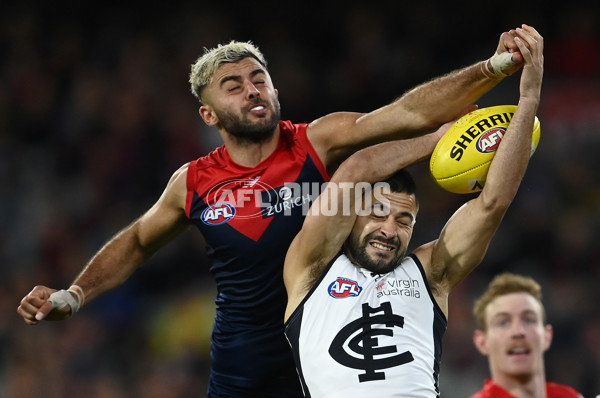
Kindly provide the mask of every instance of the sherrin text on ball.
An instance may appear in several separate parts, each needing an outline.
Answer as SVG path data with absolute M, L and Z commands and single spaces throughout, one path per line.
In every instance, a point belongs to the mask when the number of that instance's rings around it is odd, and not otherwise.
M 485 183 L 490 164 L 516 110 L 516 105 L 500 105 L 476 110 L 463 116 L 455 122 L 438 143 L 432 154 L 430 161 L 430 173 L 435 182 L 444 189 L 450 192 L 462 194 L 474 193 L 482 190 Z M 531 156 L 535 152 L 540 138 L 540 122 L 536 116 L 534 124 L 531 147 Z

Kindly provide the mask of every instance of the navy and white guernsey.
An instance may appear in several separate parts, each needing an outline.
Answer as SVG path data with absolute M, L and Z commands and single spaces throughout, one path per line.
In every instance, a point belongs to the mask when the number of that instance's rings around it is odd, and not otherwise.
M 407 256 L 393 272 L 380 275 L 355 266 L 344 254 L 340 254 L 331 262 L 326 271 L 286 322 L 285 333 L 293 352 L 306 397 L 318 398 L 377 397 L 428 398 L 439 397 L 439 368 L 442 338 L 447 326 L 447 320 L 431 294 L 423 268 L 416 256 Z
M 190 163 L 188 170 L 186 214 L 200 230 L 206 241 L 208 254 L 212 262 L 210 269 L 215 278 L 217 287 L 217 310 L 211 342 L 211 373 L 209 385 L 209 396 L 228 397 L 302 397 L 301 391 L 290 348 L 283 333 L 283 320 L 287 297 L 282 275 L 284 259 L 289 245 L 300 229 L 309 206 L 319 193 L 322 185 L 329 179 L 324 167 L 306 136 L 307 124 L 293 124 L 288 121 L 280 121 L 280 140 L 274 153 L 255 167 L 249 168 L 234 164 L 225 147 L 220 147 L 206 156 Z

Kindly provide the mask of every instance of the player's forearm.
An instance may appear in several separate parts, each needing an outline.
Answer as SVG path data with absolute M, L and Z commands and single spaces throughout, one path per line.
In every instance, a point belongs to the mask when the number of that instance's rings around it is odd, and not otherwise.
M 409 91 L 392 104 L 390 111 L 390 117 L 394 116 L 396 107 L 403 110 L 399 114 L 406 112 L 413 115 L 415 124 L 413 128 L 419 130 L 430 130 L 457 117 L 468 106 L 474 103 L 483 95 L 499 83 L 500 79 L 487 77 L 482 70 L 482 61 L 464 68 L 459 69 L 420 85 Z
M 332 178 L 332 181 L 349 182 L 360 182 L 375 183 L 386 179 L 395 173 L 399 170 L 428 158 L 439 140 L 439 135 L 433 133 L 419 137 L 410 139 L 393 141 L 379 144 L 363 149 L 355 153 L 342 164 L 336 173 Z
M 484 190 L 485 195 L 508 205 L 514 197 L 525 174 L 531 153 L 532 133 L 539 100 L 535 98 L 522 98 L 513 117 L 490 166 Z
M 359 116 L 346 113 L 342 116 L 337 115 L 332 119 L 337 123 L 344 123 L 344 128 L 329 122 L 320 121 L 321 125 L 325 125 L 330 129 L 321 129 L 327 131 L 347 130 L 345 134 L 339 139 L 333 134 L 322 135 L 328 139 L 326 148 L 332 149 L 329 157 L 334 160 L 343 159 L 358 149 L 386 141 L 412 138 L 420 136 L 437 128 L 444 123 L 455 119 L 464 114 L 475 101 L 501 81 L 495 78 L 486 77 L 481 70 L 481 62 L 421 84 L 409 91 L 393 102 L 370 113 Z M 316 136 L 319 130 L 313 126 Z M 318 146 L 313 138 L 313 144 Z
M 72 283 L 81 287 L 85 295 L 85 302 L 88 302 L 100 295 L 118 286 L 124 282 L 144 260 L 150 256 L 140 245 L 135 232 L 135 224 L 121 232 L 104 245 L 100 251 L 92 258 L 83 270 Z
M 515 195 L 523 177 L 531 154 L 531 143 L 534 123 L 540 100 L 543 72 L 543 39 L 535 29 L 527 25 L 522 25 L 522 28 L 517 28 L 516 32 L 517 36 L 514 40 L 525 62 L 520 83 L 520 97 L 517 109 L 509 125 L 506 133 L 490 166 L 484 192 L 488 198 L 491 197 L 504 202 L 508 205 Z

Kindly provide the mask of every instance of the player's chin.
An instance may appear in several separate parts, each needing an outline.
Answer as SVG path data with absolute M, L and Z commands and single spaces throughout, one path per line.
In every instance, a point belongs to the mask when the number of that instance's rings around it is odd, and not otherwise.
M 368 269 L 372 272 L 376 273 L 381 274 L 387 273 L 391 271 L 395 268 L 395 264 L 397 264 L 397 257 L 391 254 L 389 255 L 384 255 L 380 253 L 379 254 L 370 256 L 370 263 Z

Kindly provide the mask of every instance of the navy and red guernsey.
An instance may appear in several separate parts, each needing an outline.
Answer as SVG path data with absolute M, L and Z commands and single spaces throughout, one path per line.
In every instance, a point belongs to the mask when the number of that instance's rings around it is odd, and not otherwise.
M 209 397 L 303 397 L 290 347 L 285 338 L 283 320 L 287 297 L 282 275 L 285 256 L 289 246 L 300 229 L 311 202 L 318 196 L 324 183 L 329 180 L 326 170 L 306 136 L 307 124 L 293 124 L 288 121 L 279 121 L 280 136 L 277 148 L 268 158 L 252 169 L 233 163 L 224 145 L 207 155 L 190 163 L 187 174 L 187 189 L 186 214 L 203 234 L 212 263 L 210 269 L 217 283 L 216 316 L 212 336 Z

